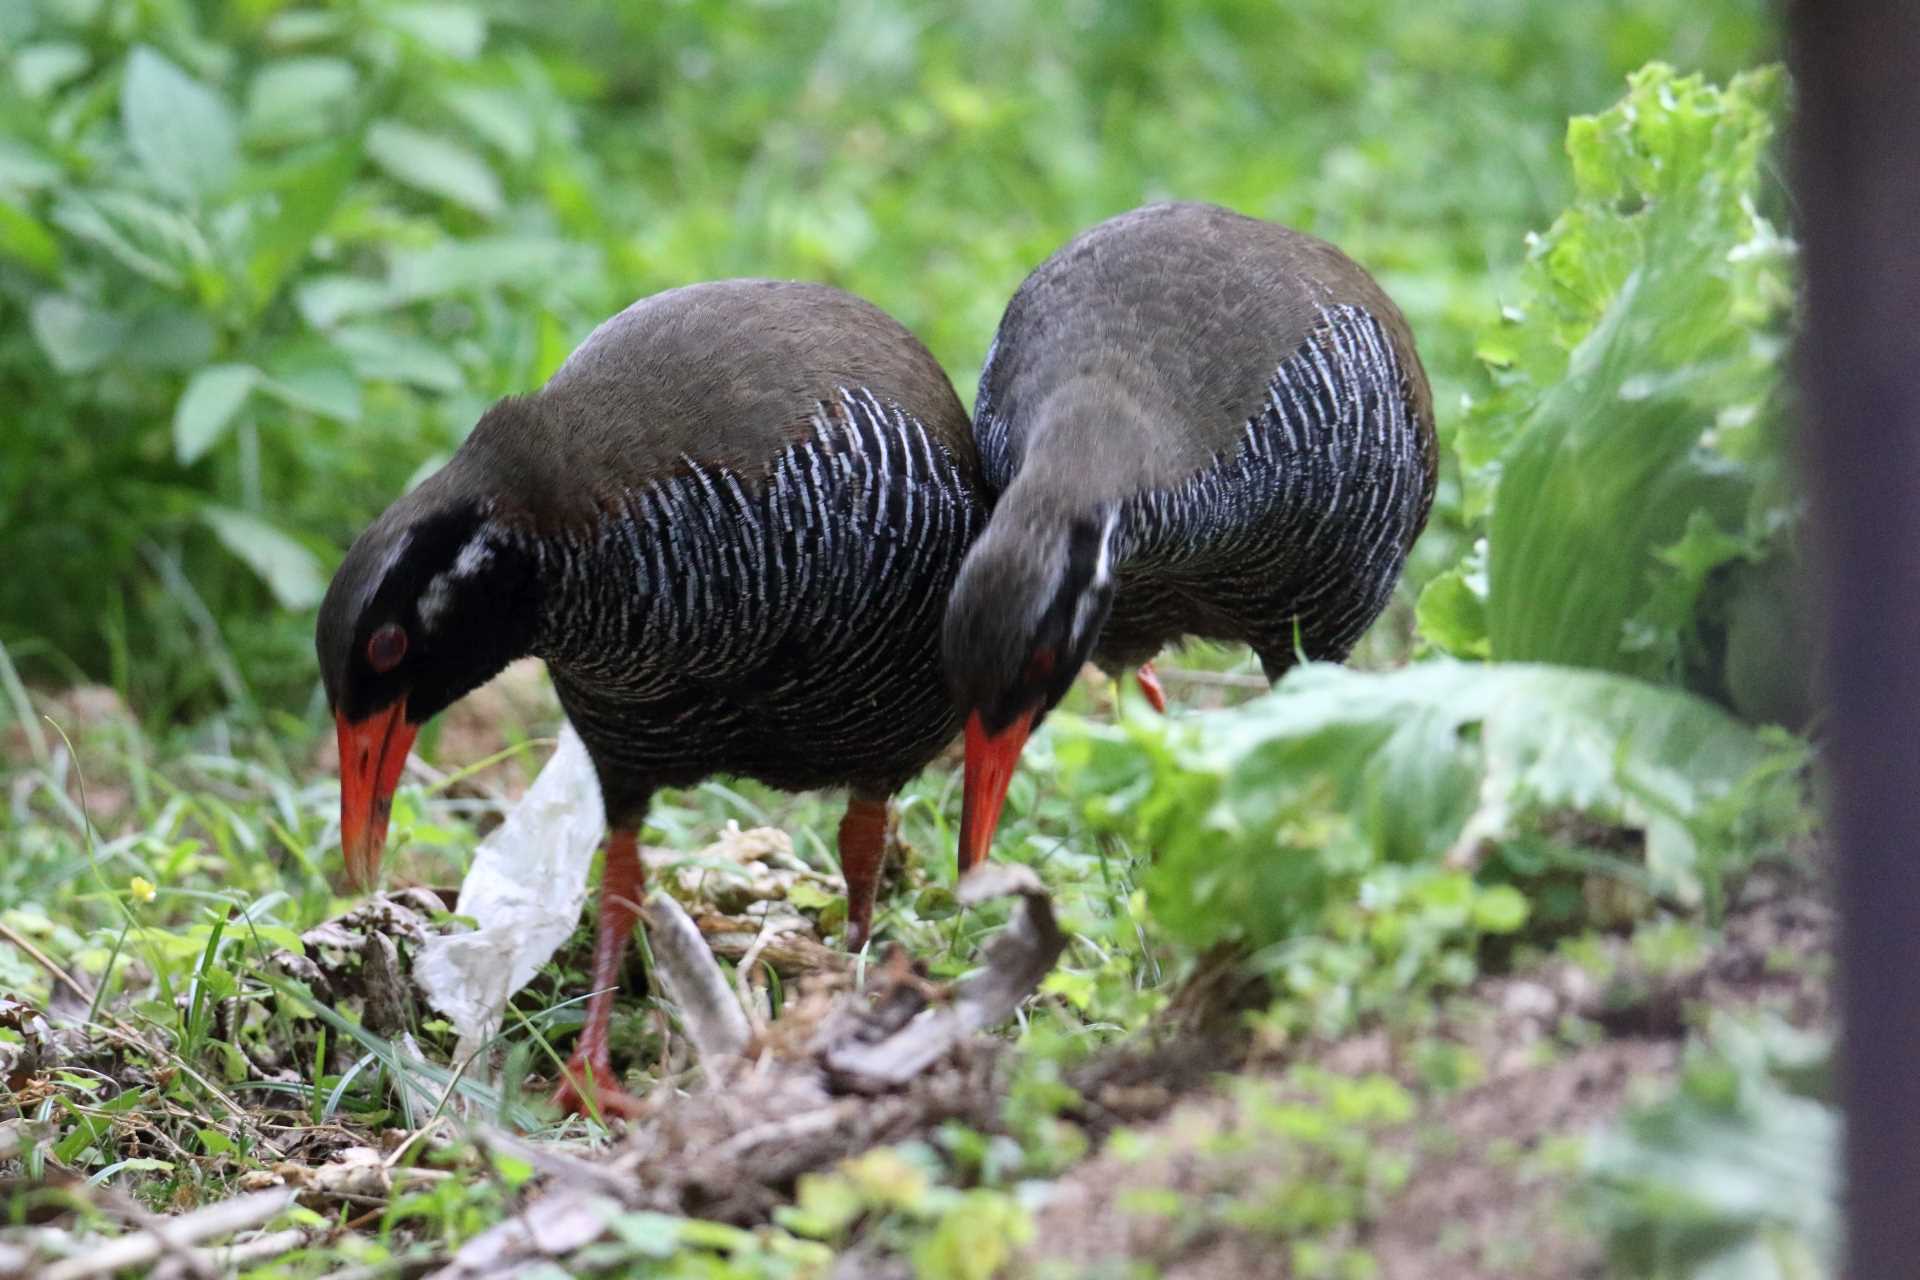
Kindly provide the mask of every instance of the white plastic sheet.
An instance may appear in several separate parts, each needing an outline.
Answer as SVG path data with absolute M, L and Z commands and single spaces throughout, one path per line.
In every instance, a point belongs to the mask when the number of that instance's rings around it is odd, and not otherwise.
M 458 1061 L 465 1061 L 497 1033 L 507 1000 L 525 985 L 574 930 L 586 900 L 591 862 L 604 834 L 604 814 L 596 774 L 582 742 L 569 724 L 562 728 L 556 750 L 504 823 L 482 842 L 462 886 L 456 911 L 478 922 L 472 931 L 431 938 L 422 947 L 413 971 L 432 1005 L 449 1020 L 459 1036 Z

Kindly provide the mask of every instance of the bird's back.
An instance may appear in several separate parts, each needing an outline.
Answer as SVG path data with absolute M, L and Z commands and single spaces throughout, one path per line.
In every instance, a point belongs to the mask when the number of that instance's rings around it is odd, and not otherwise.
M 814 415 L 849 391 L 869 393 L 913 417 L 971 479 L 978 464 L 965 413 L 938 362 L 912 334 L 880 309 L 839 289 L 812 283 L 749 279 L 698 284 L 666 291 L 635 303 L 596 327 L 538 393 L 508 401 L 478 424 L 462 450 L 495 473 L 513 473 L 540 523 L 590 517 L 620 496 L 618 492 L 686 473 L 691 465 L 728 471 L 751 485 L 763 481 L 782 453 L 810 436 Z
M 1251 644 L 1275 675 L 1301 650 L 1316 658 L 1342 658 L 1383 606 L 1432 502 L 1436 464 L 1430 391 L 1404 317 L 1369 275 L 1336 248 L 1311 236 L 1205 204 L 1153 205 L 1112 219 L 1077 237 L 1034 271 L 1008 306 L 981 381 L 974 426 L 998 521 L 1045 508 L 1112 511 L 1117 593 L 1094 658 L 1111 669 L 1133 665 L 1188 634 Z
M 999 490 L 1023 467 L 1063 467 L 1078 472 L 1081 492 L 1104 485 L 1118 498 L 1144 487 L 1177 485 L 1232 450 L 1265 400 L 1269 381 L 1333 307 L 1354 307 L 1373 317 L 1388 334 L 1415 418 L 1431 433 L 1430 393 L 1403 316 L 1367 273 L 1337 249 L 1314 237 L 1210 205 L 1179 203 L 1148 206 L 1106 221 L 1068 243 L 1027 277 L 1005 312 L 980 384 L 974 416 L 990 485 Z
M 427 484 L 462 484 L 462 473 L 487 476 L 496 516 L 537 562 L 545 600 L 532 651 L 549 662 L 562 703 L 596 761 L 611 812 L 638 805 L 650 789 L 728 772 L 795 789 L 847 784 L 888 789 L 919 768 L 951 737 L 956 724 L 938 664 L 938 625 L 949 587 L 984 512 L 976 451 L 965 412 L 939 364 L 908 331 L 875 307 L 829 286 L 750 280 L 688 286 L 640 301 L 598 327 L 539 392 L 500 403 L 482 419 L 450 466 Z

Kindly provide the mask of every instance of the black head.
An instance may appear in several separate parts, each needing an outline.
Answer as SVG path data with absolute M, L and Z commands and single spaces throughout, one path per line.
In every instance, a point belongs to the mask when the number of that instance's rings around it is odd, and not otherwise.
M 1065 695 L 1095 647 L 1113 600 L 1112 544 L 1115 521 L 1112 511 L 1027 517 L 1004 504 L 963 562 L 946 610 L 942 653 L 949 684 L 966 726 L 967 758 L 961 839 L 961 866 L 966 870 L 984 858 L 1015 762 L 1029 733 Z
M 316 646 L 323 682 L 339 731 L 342 779 L 342 840 L 350 873 L 358 883 L 370 883 L 378 866 L 392 794 L 418 726 L 530 650 L 540 604 L 532 556 L 521 541 L 492 520 L 485 500 L 461 493 L 460 476 L 445 469 L 396 502 L 353 543 L 319 609 Z
M 944 618 L 943 658 L 950 687 L 963 716 L 979 715 L 987 732 L 999 733 L 1020 716 L 1030 716 L 1035 726 L 1065 695 L 1092 652 L 1111 606 L 1114 586 L 1110 551 L 1112 516 L 1098 514 L 1029 521 L 995 519 L 971 549 L 957 577 Z

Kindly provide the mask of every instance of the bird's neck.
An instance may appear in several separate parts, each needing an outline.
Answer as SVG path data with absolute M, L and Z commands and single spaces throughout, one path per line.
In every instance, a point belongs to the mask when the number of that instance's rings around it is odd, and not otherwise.
M 1109 377 L 1078 374 L 1049 389 L 1040 400 L 1023 409 L 1022 449 L 1010 489 L 1024 485 L 1034 505 L 1054 505 L 1076 515 L 1086 515 L 1166 482 L 1169 463 L 1166 412 L 1154 412 L 1146 398 L 1120 378 Z

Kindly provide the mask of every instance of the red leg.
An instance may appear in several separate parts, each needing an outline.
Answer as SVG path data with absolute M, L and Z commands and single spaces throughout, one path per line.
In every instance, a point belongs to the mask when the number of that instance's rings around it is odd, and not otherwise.
M 603 1113 L 638 1114 L 643 1102 L 617 1088 L 610 1055 L 609 1033 L 615 993 L 626 948 L 645 896 L 644 875 L 634 829 L 613 830 L 607 842 L 589 1000 L 585 1024 L 561 1085 L 552 1101 L 564 1111 L 586 1115 L 591 1097 Z
M 839 828 L 838 843 L 842 869 L 848 892 L 848 950 L 857 951 L 868 941 L 879 876 L 883 866 L 888 828 L 888 798 L 856 795 L 851 797 Z
M 1139 666 L 1136 675 L 1138 686 L 1156 711 L 1162 714 L 1167 713 L 1167 702 L 1164 688 L 1151 662 Z

